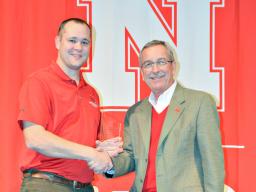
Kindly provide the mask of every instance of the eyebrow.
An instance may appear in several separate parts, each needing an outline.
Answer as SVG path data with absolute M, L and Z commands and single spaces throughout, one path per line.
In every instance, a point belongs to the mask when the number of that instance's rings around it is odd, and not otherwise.
M 84 40 L 89 41 L 91 40 L 87 38 L 80 38 L 76 36 L 72 36 L 70 37 L 66 37 L 69 39 L 78 39 L 82 41 Z
M 168 58 L 162 57 L 158 58 L 157 57 L 156 61 L 163 60 L 168 60 Z M 153 60 L 147 60 L 142 63 L 149 62 L 153 62 Z

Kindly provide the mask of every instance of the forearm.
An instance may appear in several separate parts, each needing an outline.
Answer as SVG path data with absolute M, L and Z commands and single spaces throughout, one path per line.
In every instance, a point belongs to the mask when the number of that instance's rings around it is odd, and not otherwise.
M 110 159 L 112 159 L 113 167 L 115 171 L 114 177 L 122 176 L 122 175 L 126 174 L 135 170 L 135 162 L 133 156 L 133 155 L 127 151 L 125 150 L 117 156 Z
M 131 112 L 129 111 L 128 111 L 125 118 L 124 137 L 124 141 L 123 152 L 118 155 L 118 156 L 110 158 L 112 159 L 113 167 L 115 171 L 114 177 L 120 176 L 135 170 L 134 149 L 133 151 L 132 137 L 134 133 L 132 130 L 132 127 L 129 125 L 131 124 L 129 116 Z M 135 126 L 137 125 L 132 125 Z
M 46 156 L 58 158 L 62 158 L 77 159 L 89 161 L 93 159 L 94 159 L 95 154 L 95 150 L 94 148 L 79 144 L 69 141 L 58 136 L 46 130 L 42 127 L 38 125 L 29 125 L 31 126 L 27 127 L 23 130 L 26 143 L 28 147 Z

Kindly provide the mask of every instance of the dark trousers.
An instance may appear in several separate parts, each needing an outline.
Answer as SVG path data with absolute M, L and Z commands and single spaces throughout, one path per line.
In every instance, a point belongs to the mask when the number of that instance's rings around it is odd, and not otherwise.
M 93 186 L 91 185 L 89 185 L 84 188 L 77 189 L 73 188 L 73 186 L 65 184 L 59 183 L 54 182 L 46 179 L 36 178 L 30 176 L 28 177 L 24 177 L 22 183 L 21 187 L 20 192 L 94 192 Z

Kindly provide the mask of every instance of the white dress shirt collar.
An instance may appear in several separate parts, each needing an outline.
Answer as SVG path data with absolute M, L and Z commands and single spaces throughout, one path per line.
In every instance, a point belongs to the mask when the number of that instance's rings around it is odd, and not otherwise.
M 177 84 L 177 83 L 175 80 L 174 83 L 164 92 L 159 96 L 157 100 L 156 99 L 152 91 L 149 97 L 149 101 L 156 111 L 157 113 L 161 113 L 170 103 L 172 97 Z

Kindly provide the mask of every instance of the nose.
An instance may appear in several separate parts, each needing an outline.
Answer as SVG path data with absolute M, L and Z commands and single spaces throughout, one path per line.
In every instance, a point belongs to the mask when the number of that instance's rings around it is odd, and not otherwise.
M 77 42 L 74 47 L 75 49 L 80 50 L 82 49 L 82 44 L 79 42 Z
M 159 71 L 159 65 L 158 67 L 157 63 L 154 63 L 152 66 L 152 71 L 155 72 Z

